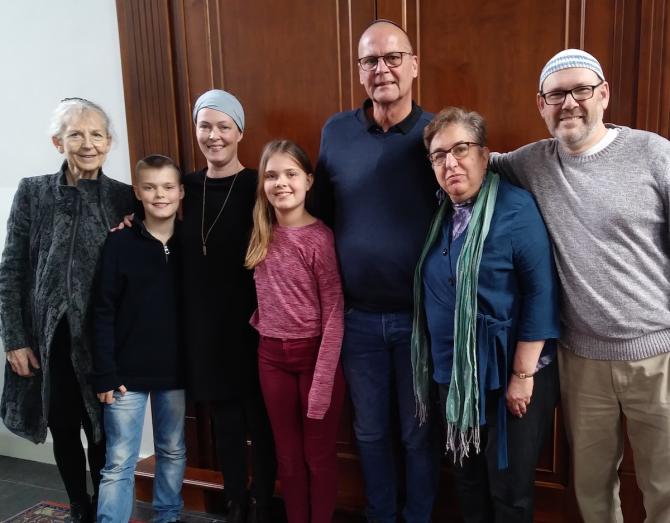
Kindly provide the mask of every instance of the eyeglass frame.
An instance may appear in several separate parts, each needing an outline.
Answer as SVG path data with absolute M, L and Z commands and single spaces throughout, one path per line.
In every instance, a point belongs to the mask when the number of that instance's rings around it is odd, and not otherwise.
M 572 89 L 568 90 L 556 90 L 544 93 L 540 92 L 539 94 L 547 105 L 555 106 L 564 104 L 569 93 L 575 102 L 579 102 L 588 100 L 594 97 L 595 92 L 595 88 L 599 87 L 604 84 L 605 80 L 601 80 L 600 82 L 594 85 L 583 85 L 577 86 Z M 583 89 L 588 87 L 590 90 L 590 95 L 586 97 L 577 99 L 574 94 L 574 90 Z M 556 93 L 562 93 L 563 97 L 561 101 L 556 103 L 550 103 L 545 96 Z
M 467 157 L 472 146 L 485 147 L 478 142 L 465 141 L 461 141 L 456 143 L 450 148 L 446 150 L 439 149 L 428 154 L 427 157 L 429 161 L 433 167 L 439 167 L 446 164 L 447 155 L 451 154 L 456 160 L 460 160 Z M 465 154 L 457 158 L 453 153 L 453 149 L 462 145 L 467 145 L 468 148 Z M 444 153 L 444 160 L 439 163 L 435 163 L 432 156 L 438 153 Z
M 379 60 L 382 59 L 387 67 L 390 69 L 396 68 L 402 65 L 403 61 L 403 55 L 414 55 L 414 52 L 400 51 L 395 51 L 380 55 L 370 55 L 359 58 L 356 61 L 361 69 L 362 70 L 367 72 L 375 70 L 379 64 Z M 400 55 L 400 62 L 396 65 L 392 65 L 387 62 L 387 56 L 398 54 Z M 376 59 L 375 64 L 371 68 L 367 69 L 362 65 L 362 60 L 374 58 Z

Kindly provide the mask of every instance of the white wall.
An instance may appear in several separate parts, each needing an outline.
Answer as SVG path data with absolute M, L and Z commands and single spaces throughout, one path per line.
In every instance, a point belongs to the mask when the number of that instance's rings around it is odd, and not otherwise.
M 50 113 L 63 97 L 83 97 L 99 103 L 111 117 L 115 140 L 103 170 L 110 176 L 129 183 L 130 170 L 116 8 L 114 0 L 0 0 L 0 61 L 2 76 L 0 83 L 0 155 L 3 165 L 0 181 L 0 247 L 4 245 L 5 226 L 13 195 L 21 177 L 57 172 L 62 159 L 52 144 L 48 132 Z M 14 436 L 0 422 L 0 454 L 42 461 L 53 461 L 50 444 L 37 446 Z M 142 448 L 143 455 L 152 453 L 150 430 L 145 430 Z M 0 388 L 4 380 L 4 372 L 0 372 Z

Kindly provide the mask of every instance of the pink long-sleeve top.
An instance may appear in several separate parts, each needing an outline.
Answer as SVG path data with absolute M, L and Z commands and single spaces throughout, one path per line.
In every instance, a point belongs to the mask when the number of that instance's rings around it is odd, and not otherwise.
M 339 359 L 343 335 L 343 296 L 332 231 L 318 219 L 315 223 L 300 227 L 283 227 L 275 225 L 272 239 L 265 259 L 256 267 L 254 276 L 258 298 L 258 307 L 251 319 L 251 323 L 261 335 L 281 339 L 294 339 L 321 336 L 320 346 L 308 399 L 307 417 L 314 419 L 323 419 L 330 405 L 334 379 Z

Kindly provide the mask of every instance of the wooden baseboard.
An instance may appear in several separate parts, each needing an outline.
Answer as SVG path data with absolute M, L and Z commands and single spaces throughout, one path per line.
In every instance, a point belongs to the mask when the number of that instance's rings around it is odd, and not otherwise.
M 222 474 L 213 470 L 190 467 L 186 467 L 182 491 L 185 509 L 192 511 L 197 511 L 213 513 L 222 513 L 224 509 L 224 484 Z M 135 473 L 136 487 L 136 498 L 142 501 L 151 502 L 152 498 L 153 481 L 155 474 L 155 459 L 153 455 L 138 462 Z

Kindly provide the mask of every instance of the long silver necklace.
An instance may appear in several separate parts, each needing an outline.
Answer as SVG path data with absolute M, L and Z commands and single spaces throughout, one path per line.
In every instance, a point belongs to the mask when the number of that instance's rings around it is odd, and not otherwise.
M 217 215 L 205 234 L 205 215 L 206 193 L 206 187 L 207 177 L 206 172 L 204 177 L 203 184 L 202 210 L 201 229 L 202 250 L 203 256 L 207 256 L 207 249 L 206 244 L 212 230 L 221 216 L 230 196 L 237 177 L 241 171 L 238 171 L 234 176 L 230 187 L 222 205 Z

